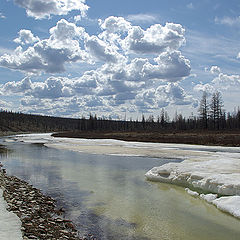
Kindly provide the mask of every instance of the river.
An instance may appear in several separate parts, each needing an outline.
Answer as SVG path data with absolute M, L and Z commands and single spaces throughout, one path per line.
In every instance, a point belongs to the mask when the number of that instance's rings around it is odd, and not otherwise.
M 59 207 L 63 206 L 66 211 L 65 215 L 72 220 L 82 235 L 90 233 L 102 240 L 181 240 L 218 240 L 239 239 L 240 233 L 240 221 L 231 216 L 220 211 L 215 207 L 200 199 L 194 198 L 186 193 L 184 188 L 167 184 L 146 181 L 144 175 L 148 170 L 155 166 L 159 166 L 170 161 L 180 161 L 179 159 L 130 156 L 119 156 L 69 151 L 70 150 L 49 148 L 41 144 L 34 144 L 12 141 L 14 142 L 3 142 L 9 149 L 8 153 L 1 155 L 0 159 L 9 175 L 14 175 L 25 180 L 40 189 L 44 193 L 57 199 Z

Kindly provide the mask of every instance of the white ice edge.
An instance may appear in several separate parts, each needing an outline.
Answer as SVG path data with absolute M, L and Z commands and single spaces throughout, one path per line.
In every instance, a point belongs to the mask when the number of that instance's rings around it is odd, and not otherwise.
M 197 198 L 199 197 L 207 202 L 212 204 L 222 211 L 226 212 L 234 216 L 235 217 L 240 218 L 240 196 L 228 196 L 220 197 L 218 198 L 217 194 L 199 194 L 198 192 L 190 190 L 191 189 L 185 188 L 186 192 L 190 195 Z
M 238 153 L 216 153 L 195 162 L 188 159 L 179 163 L 169 163 L 159 167 L 155 167 L 150 170 L 145 175 L 148 180 L 163 182 L 189 187 L 192 189 L 200 190 L 212 194 L 212 195 L 206 194 L 208 195 L 201 194 L 200 197 L 208 202 L 213 204 L 222 211 L 227 212 L 236 217 L 240 218 L 240 154 Z M 195 191 L 187 190 L 189 194 L 196 197 L 199 194 Z M 216 198 L 217 194 L 219 196 L 225 195 L 225 197 Z
M 21 222 L 17 215 L 13 213 L 6 210 L 7 204 L 4 199 L 2 195 L 3 195 L 3 191 L 4 190 L 0 189 L 0 239 L 5 240 L 22 240 L 21 226 Z
M 119 154 L 115 153 L 117 154 L 107 154 L 110 156 L 115 156 L 128 157 L 142 157 L 142 155 L 132 154 Z
M 19 141 L 37 143 L 35 142 L 45 143 L 45 146 L 65 149 L 96 154 L 101 150 L 100 154 L 130 156 L 132 155 L 180 158 L 185 160 L 179 163 L 169 163 L 158 167 L 154 167 L 144 175 L 149 180 L 170 183 L 201 190 L 210 194 L 202 194 L 198 196 L 220 209 L 231 214 L 236 217 L 240 217 L 240 209 L 239 211 L 240 202 L 240 147 L 203 146 L 199 145 L 177 144 L 160 143 L 132 142 L 110 139 L 88 139 L 66 138 L 55 138 L 48 134 L 29 134 L 24 135 L 15 136 L 15 140 Z M 196 196 L 198 195 L 190 190 L 188 194 Z M 216 198 L 217 195 L 227 195 L 227 197 Z

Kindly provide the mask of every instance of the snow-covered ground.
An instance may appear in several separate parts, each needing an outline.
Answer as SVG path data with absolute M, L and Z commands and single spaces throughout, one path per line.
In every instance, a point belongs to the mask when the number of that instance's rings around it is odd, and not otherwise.
M 0 191 L 0 239 L 3 240 L 22 240 L 21 226 L 21 222 L 19 218 L 14 213 L 6 211 L 7 204 L 2 196 L 3 192 L 1 188 Z
M 240 148 L 208 146 L 201 146 L 182 144 L 145 143 L 141 142 L 130 142 L 108 139 L 88 139 L 54 138 L 47 134 L 18 135 L 11 139 L 5 141 L 18 141 L 38 143 L 43 143 L 48 147 L 84 152 L 95 154 L 121 155 L 126 156 L 139 156 L 158 157 L 178 159 L 184 160 L 178 163 L 169 163 L 159 167 L 155 166 L 144 175 L 149 180 L 170 183 L 184 186 L 191 189 L 187 192 L 194 196 L 198 196 L 222 210 L 240 218 Z

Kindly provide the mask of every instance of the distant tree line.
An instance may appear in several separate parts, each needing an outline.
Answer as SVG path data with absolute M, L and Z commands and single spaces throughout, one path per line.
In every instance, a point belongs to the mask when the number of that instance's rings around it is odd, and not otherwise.
M 100 118 L 95 115 L 90 114 L 88 118 L 82 117 L 78 119 L 76 118 L 66 118 L 47 116 L 19 113 L 4 110 L 0 110 L 0 132 L 39 132 L 74 131 L 158 131 L 199 130 L 203 131 L 212 130 L 233 130 L 240 129 L 240 107 L 232 113 L 228 112 L 227 114 L 223 107 L 223 102 L 221 94 L 217 91 L 208 99 L 207 93 L 203 93 L 202 99 L 201 99 L 198 111 L 198 116 L 193 115 L 187 118 L 183 117 L 183 115 L 176 113 L 173 119 L 171 121 L 167 111 L 161 109 L 160 113 L 156 118 L 152 115 L 145 117 L 143 114 L 141 120 L 115 120 L 103 118 Z
M 37 115 L 20 113 L 12 112 L 13 111 L 0 110 L 0 131 L 5 132 L 11 131 L 14 132 L 41 132 L 60 131 L 64 131 L 78 129 L 79 124 L 79 120 L 77 119 L 65 118 L 46 116 Z

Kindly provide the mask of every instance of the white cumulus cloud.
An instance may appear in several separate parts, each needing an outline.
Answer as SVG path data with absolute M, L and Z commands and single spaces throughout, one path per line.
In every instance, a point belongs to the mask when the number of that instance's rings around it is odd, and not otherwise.
M 184 77 L 189 76 L 190 74 L 191 67 L 190 66 L 190 61 L 183 56 L 182 56 L 181 52 L 177 51 L 172 51 L 174 52 L 165 52 L 161 54 L 156 58 L 154 59 L 157 64 L 157 65 L 150 64 L 150 63 L 146 64 L 145 69 L 146 75 L 150 78 L 165 79 L 169 81 L 177 81 Z
M 120 32 L 128 31 L 131 27 L 131 23 L 127 21 L 122 17 L 119 17 L 111 16 L 102 21 L 100 18 L 99 23 L 101 28 L 106 31 L 111 33 Z
M 8 82 L 2 86 L 2 92 L 5 94 L 9 94 L 13 93 L 24 94 L 28 92 L 28 91 L 32 89 L 32 83 L 30 78 L 28 77 L 26 77 L 20 81 L 16 82 L 15 81 L 11 82 Z
M 105 62 L 109 62 L 116 63 L 121 56 L 116 50 L 117 50 L 114 45 L 110 45 L 104 41 L 100 39 L 96 36 L 90 36 L 86 38 L 85 43 L 85 47 L 90 56 L 95 60 Z
M 70 11 L 74 10 L 78 10 L 80 11 L 82 16 L 86 16 L 86 13 L 89 7 L 85 4 L 85 0 L 14 0 L 15 3 L 19 6 L 26 9 L 27 16 L 34 17 L 35 19 L 39 19 L 48 18 L 52 15 L 65 15 L 69 13 Z
M 211 73 L 214 74 L 218 74 L 222 71 L 221 70 L 218 66 L 212 66 L 210 70 Z
M 68 97 L 72 95 L 71 91 L 64 83 L 65 78 L 50 77 L 43 83 L 35 83 L 35 85 L 30 94 L 36 98 L 46 98 L 51 99 L 63 97 Z
M 148 58 L 135 58 L 128 64 L 120 65 L 120 68 L 112 68 L 113 78 L 119 80 L 136 81 L 140 82 L 143 81 L 147 82 L 151 80 L 164 80 L 174 82 L 179 81 L 183 78 L 189 76 L 191 68 L 190 65 L 190 61 L 183 56 L 178 50 L 173 52 L 165 52 L 161 54 L 157 57 L 152 60 L 155 62 L 151 63 Z
M 66 19 L 61 19 L 61 20 L 57 22 L 56 26 L 51 28 L 49 31 L 51 35 L 51 38 L 57 41 L 61 41 L 59 42 L 70 40 L 75 38 L 75 37 L 79 38 L 83 38 L 86 33 L 85 34 L 85 29 L 81 27 L 77 27 L 74 23 L 71 23 L 65 20 Z
M 21 29 L 18 34 L 19 34 L 19 37 L 15 39 L 14 38 L 14 42 L 18 43 L 22 45 L 28 44 L 32 44 L 40 40 L 39 39 L 39 38 L 34 36 L 32 32 L 30 30 L 22 29 Z
M 231 75 L 224 73 L 221 70 L 218 66 L 212 66 L 210 70 L 211 73 L 217 76 L 213 78 L 211 82 L 204 84 L 203 83 L 197 84 L 194 88 L 195 91 L 203 91 L 207 92 L 212 93 L 217 90 L 223 92 L 227 90 L 235 91 L 240 91 L 240 75 L 235 74 Z
M 77 39 L 82 37 L 84 35 L 84 31 L 82 27 L 77 27 L 73 24 L 66 21 L 67 20 L 62 19 L 57 23 L 56 27 L 50 28 L 50 38 L 42 40 L 38 40 L 34 45 L 29 47 L 25 50 L 21 47 L 17 47 L 14 54 L 5 54 L 0 57 L 0 66 L 5 67 L 10 69 L 19 70 L 28 73 L 39 73 L 43 72 L 52 73 L 61 72 L 65 71 L 65 63 L 75 62 L 86 58 L 86 53 L 81 48 Z M 27 38 L 24 38 L 25 43 Z M 22 37 L 20 41 L 23 41 Z
M 124 18 L 111 16 L 104 20 L 99 20 L 101 32 L 96 35 L 89 35 L 84 28 L 64 19 L 59 20 L 56 25 L 50 29 L 48 38 L 40 39 L 29 30 L 21 29 L 18 37 L 14 41 L 20 44 L 13 53 L 6 53 L 0 57 L 0 67 L 21 71 L 27 75 L 34 74 L 31 78 L 36 80 L 37 74 L 41 74 L 45 80 L 35 81 L 27 77 L 18 82 L 9 82 L 1 86 L 2 92 L 7 95 L 15 93 L 21 98 L 21 107 L 26 110 L 30 108 L 32 112 L 40 113 L 45 110 L 52 114 L 69 115 L 74 116 L 81 108 L 81 112 L 106 112 L 110 111 L 114 114 L 118 112 L 129 111 L 150 112 L 169 105 L 192 105 L 195 100 L 185 92 L 181 85 L 181 81 L 190 75 L 191 68 L 190 61 L 182 55 L 180 48 L 185 42 L 185 29 L 179 24 L 167 23 L 163 26 L 159 24 L 155 24 L 145 29 L 139 26 L 135 26 Z M 78 63 L 77 67 L 81 68 L 81 62 L 88 70 L 73 78 L 56 76 L 60 73 L 64 72 L 70 67 L 76 67 L 73 63 Z
M 122 44 L 125 49 L 130 52 L 142 54 L 157 54 L 161 53 L 165 51 L 178 50 L 185 42 L 184 32 L 185 32 L 184 28 L 180 24 L 166 23 L 166 25 L 164 26 L 157 24 L 151 26 L 144 31 L 140 26 L 133 26 L 128 32 L 128 36 L 123 40 Z

